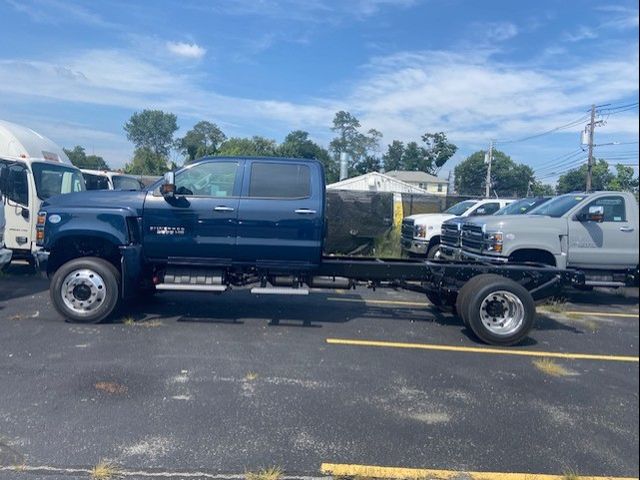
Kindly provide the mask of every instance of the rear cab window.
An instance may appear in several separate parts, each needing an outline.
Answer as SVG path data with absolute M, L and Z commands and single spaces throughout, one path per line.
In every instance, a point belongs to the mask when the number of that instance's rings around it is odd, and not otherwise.
M 251 198 L 282 199 L 303 199 L 311 197 L 311 178 L 310 169 L 308 165 L 296 163 L 252 162 L 250 169 L 250 173 L 249 186 L 247 196 Z
M 82 174 L 85 181 L 85 185 L 87 190 L 109 190 L 109 182 L 107 176 L 91 174 L 83 172 Z

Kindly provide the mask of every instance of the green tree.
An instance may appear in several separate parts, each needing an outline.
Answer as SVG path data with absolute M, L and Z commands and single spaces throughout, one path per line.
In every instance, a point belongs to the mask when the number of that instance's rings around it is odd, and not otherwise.
M 422 136 L 422 140 L 425 145 L 423 148 L 424 154 L 424 163 L 417 169 L 435 175 L 442 167 L 457 151 L 457 146 L 449 142 L 444 132 L 437 132 L 435 133 L 426 133 Z
M 528 166 L 514 162 L 509 156 L 499 150 L 494 150 L 493 154 L 491 191 L 501 196 L 526 196 L 529 187 L 535 180 L 533 170 Z M 457 192 L 464 195 L 485 195 L 486 166 L 484 162 L 485 151 L 478 151 L 469 156 L 454 169 L 455 185 Z
M 587 165 L 585 164 L 577 168 L 568 171 L 559 177 L 556 189 L 557 193 L 560 194 L 578 191 L 585 191 L 586 187 Z M 592 168 L 592 190 L 596 191 L 601 190 L 606 190 L 614 179 L 614 175 L 610 172 L 608 163 L 602 159 L 597 159 Z
M 124 171 L 129 174 L 140 175 L 162 175 L 169 170 L 169 168 L 166 156 L 156 153 L 152 149 L 145 147 L 135 148 L 133 160 L 131 162 L 125 165 Z
M 419 146 L 417 142 L 408 142 L 402 156 L 402 170 L 415 171 L 425 171 L 424 167 L 426 166 L 427 158 L 426 159 L 427 152 L 423 147 Z
M 543 183 L 537 180 L 534 180 L 530 188 L 530 196 L 553 196 L 556 194 L 555 187 L 549 184 Z
M 616 167 L 616 175 L 609 183 L 607 189 L 618 191 L 626 191 L 638 193 L 639 181 L 638 177 L 634 177 L 634 172 L 633 168 L 625 165 L 617 164 Z
M 277 150 L 279 156 L 295 158 L 304 158 L 315 159 L 321 162 L 324 166 L 327 183 L 332 183 L 338 180 L 339 175 L 338 166 L 327 150 L 320 146 L 309 138 L 309 133 L 305 131 L 297 130 L 289 133 Z
M 386 153 L 382 157 L 384 168 L 386 172 L 397 170 L 402 170 L 404 166 L 403 158 L 405 147 L 402 141 L 394 140 L 388 145 Z
M 101 156 L 93 155 L 86 155 L 85 148 L 77 144 L 73 149 L 62 148 L 67 155 L 74 166 L 84 169 L 105 170 L 110 170 L 109 166 Z
M 206 121 L 200 121 L 194 125 L 192 129 L 187 132 L 185 136 L 176 140 L 176 147 L 186 158 L 187 162 L 209 155 L 215 155 L 221 143 L 226 140 L 226 136 L 216 124 Z
M 367 155 L 374 155 L 378 151 L 382 133 L 374 129 L 367 130 L 366 134 L 359 131 L 361 125 L 358 119 L 349 112 L 339 111 L 335 115 L 331 129 L 337 133 L 337 137 L 333 139 L 330 143 L 329 149 L 333 155 L 336 162 L 339 161 L 340 153 L 344 152 L 349 155 L 349 175 L 366 170 L 367 166 L 366 164 L 358 169 L 356 168 L 357 164 L 364 161 Z
M 251 138 L 247 138 L 233 137 L 223 142 L 220 146 L 216 154 L 220 156 L 277 156 L 277 143 L 273 140 L 258 136 L 254 136 Z
M 382 167 L 381 163 L 380 158 L 376 157 L 372 155 L 367 155 L 364 159 L 357 163 L 354 168 L 357 174 L 362 175 L 371 172 L 379 172 Z
M 167 157 L 173 144 L 173 135 L 178 130 L 177 119 L 176 115 L 158 110 L 144 110 L 141 112 L 135 112 L 125 124 L 123 129 L 127 132 L 127 137 L 136 147 L 136 149 L 144 149 L 150 151 L 159 156 Z

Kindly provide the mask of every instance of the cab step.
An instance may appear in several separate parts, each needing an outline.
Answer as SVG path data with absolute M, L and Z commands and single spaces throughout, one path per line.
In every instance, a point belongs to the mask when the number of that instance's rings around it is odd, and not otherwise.
M 305 288 L 279 287 L 255 287 L 251 289 L 251 293 L 254 294 L 282 295 L 309 295 L 309 290 Z
M 226 291 L 228 287 L 225 285 L 208 285 L 186 284 L 172 284 L 162 283 L 157 285 L 156 286 L 156 290 L 171 291 L 201 291 L 218 292 L 222 292 Z
M 173 291 L 198 291 L 221 292 L 226 291 L 228 287 L 223 282 L 223 272 L 219 270 L 191 269 L 178 268 L 168 268 L 161 280 L 163 281 L 156 285 L 156 290 Z

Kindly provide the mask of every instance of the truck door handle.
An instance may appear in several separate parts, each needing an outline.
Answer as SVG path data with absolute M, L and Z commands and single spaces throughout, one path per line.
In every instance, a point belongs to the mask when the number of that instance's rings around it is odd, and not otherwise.
M 214 211 L 219 212 L 233 212 L 234 210 L 234 208 L 226 206 L 216 206 L 214 209 Z
M 622 226 L 621 228 L 620 226 L 620 231 L 625 232 L 633 232 L 634 230 L 634 228 L 630 226 Z
M 304 215 L 311 215 L 316 214 L 316 211 L 314 210 L 309 209 L 305 208 L 300 208 L 302 209 L 296 209 L 294 212 L 294 213 Z

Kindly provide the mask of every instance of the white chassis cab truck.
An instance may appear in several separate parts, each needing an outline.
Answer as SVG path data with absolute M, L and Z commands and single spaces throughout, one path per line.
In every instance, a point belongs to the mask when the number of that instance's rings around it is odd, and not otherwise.
M 4 197 L 1 186 L 3 177 L 6 178 L 8 171 L 4 166 L 0 164 L 0 268 L 1 268 L 8 264 L 11 260 L 12 254 L 11 250 L 5 248 L 4 243 L 4 234 L 6 222 L 5 219 L 4 209 L 1 202 L 3 202 Z
M 3 207 L 6 225 L 4 235 L 5 246 L 12 251 L 12 259 L 26 259 L 32 264 L 35 260 L 34 253 L 38 248 L 36 244 L 36 230 L 37 216 L 43 201 L 55 195 L 85 190 L 85 184 L 80 170 L 73 166 L 62 149 L 51 140 L 26 127 L 0 120 L 0 167 L 4 167 L 0 188 L 3 194 Z
M 439 252 L 442 223 L 454 217 L 467 217 L 491 215 L 512 202 L 512 199 L 476 199 L 459 202 L 442 213 L 416 214 L 403 219 L 402 228 L 402 249 L 410 254 L 426 256 L 428 258 L 435 258 Z

